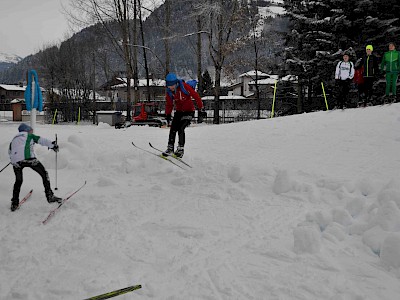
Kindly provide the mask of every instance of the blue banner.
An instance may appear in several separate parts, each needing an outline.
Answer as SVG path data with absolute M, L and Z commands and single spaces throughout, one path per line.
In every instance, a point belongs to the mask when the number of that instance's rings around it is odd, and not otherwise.
M 38 110 L 40 113 L 43 109 L 43 102 L 42 93 L 39 85 L 38 76 L 37 72 L 34 70 L 30 70 L 28 74 L 28 82 L 24 95 L 26 107 L 28 111 L 30 111 L 34 108 Z M 32 86 L 34 83 L 34 93 L 32 96 Z M 32 103 L 32 97 L 34 97 L 33 102 L 33 106 Z

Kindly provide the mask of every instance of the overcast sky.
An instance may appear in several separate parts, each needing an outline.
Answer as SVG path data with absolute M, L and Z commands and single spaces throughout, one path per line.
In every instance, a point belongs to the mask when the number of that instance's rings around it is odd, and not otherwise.
M 24 57 L 34 54 L 50 45 L 57 44 L 65 40 L 72 35 L 72 31 L 65 16 L 62 11 L 62 5 L 68 9 L 70 8 L 69 4 L 71 0 L 0 0 L 0 52 L 7 54 L 15 54 Z M 160 0 L 142 0 L 142 5 L 146 4 L 148 8 L 154 9 L 154 7 L 159 5 L 164 1 Z
M 0 0 L 0 51 L 9 54 L 15 54 L 24 57 L 37 52 L 42 49 L 44 45 L 49 45 L 63 41 L 70 30 L 68 24 L 66 17 L 62 13 L 61 1 L 65 5 L 70 0 Z

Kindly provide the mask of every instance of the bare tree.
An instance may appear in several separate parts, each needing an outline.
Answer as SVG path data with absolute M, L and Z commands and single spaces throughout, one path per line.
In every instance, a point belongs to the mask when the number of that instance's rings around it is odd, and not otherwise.
M 220 124 L 219 115 L 219 101 L 221 85 L 222 72 L 226 58 L 234 47 L 232 47 L 234 42 L 232 39 L 232 30 L 237 17 L 237 13 L 239 9 L 239 3 L 235 0 L 206 0 L 202 1 L 199 1 L 199 10 L 207 21 L 208 29 L 209 53 L 213 63 L 215 72 L 215 77 L 214 81 L 215 85 L 214 92 L 214 124 Z
M 108 37 L 114 46 L 116 51 L 123 59 L 125 63 L 126 80 L 127 88 L 127 117 L 130 121 L 131 109 L 131 80 L 133 77 L 135 85 L 137 84 L 137 63 L 136 48 L 133 49 L 133 58 L 132 60 L 131 37 L 132 35 L 136 45 L 137 33 L 136 35 L 137 5 L 137 0 L 71 0 L 71 10 L 67 12 L 71 21 L 81 27 L 85 27 L 91 24 L 100 23 Z M 115 22 L 118 26 L 118 31 L 116 32 L 113 26 Z M 137 102 L 137 95 L 135 95 L 134 102 Z M 133 28 L 131 28 L 131 23 L 133 19 Z

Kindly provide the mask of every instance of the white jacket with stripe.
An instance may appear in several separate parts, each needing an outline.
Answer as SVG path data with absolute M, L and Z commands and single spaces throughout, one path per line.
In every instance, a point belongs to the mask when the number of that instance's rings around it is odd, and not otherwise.
M 34 150 L 34 144 L 37 143 L 43 146 L 47 146 L 49 148 L 53 148 L 54 144 L 49 140 L 45 138 L 29 133 L 25 132 L 21 132 L 14 137 L 10 144 L 8 153 L 9 153 L 10 160 L 13 165 L 21 161 L 29 159 L 36 158 Z

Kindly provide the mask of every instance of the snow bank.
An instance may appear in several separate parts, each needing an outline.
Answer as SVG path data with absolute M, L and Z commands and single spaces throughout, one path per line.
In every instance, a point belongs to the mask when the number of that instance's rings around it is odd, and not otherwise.
M 373 181 L 365 180 L 360 181 L 355 185 L 359 188 L 352 192 L 359 194 L 356 196 L 349 194 L 342 199 L 345 205 L 333 208 L 328 211 L 316 210 L 318 211 L 311 211 L 306 215 L 307 227 L 301 222 L 294 231 L 294 251 L 297 253 L 314 253 L 319 252 L 324 243 L 320 243 L 320 235 L 330 241 L 342 241 L 352 235 L 356 235 L 360 236 L 363 243 L 366 246 L 375 254 L 379 256 L 383 265 L 392 268 L 400 268 L 400 182 L 394 179 L 384 184 L 380 191 L 376 193 Z M 337 190 L 345 187 L 322 184 L 319 180 L 319 185 Z M 320 232 L 315 232 L 317 227 Z

